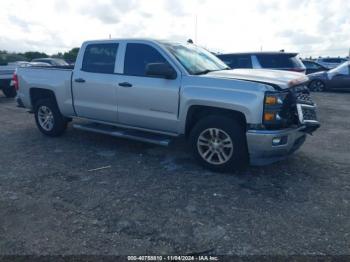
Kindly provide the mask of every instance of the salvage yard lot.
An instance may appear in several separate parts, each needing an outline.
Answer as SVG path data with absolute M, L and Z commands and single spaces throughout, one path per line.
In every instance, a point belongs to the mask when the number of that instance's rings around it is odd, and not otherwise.
M 179 141 L 166 148 L 79 131 L 70 126 L 64 136 L 57 138 L 44 137 L 36 128 L 32 115 L 15 106 L 15 102 L 0 95 L 0 254 L 191 254 L 195 253 L 212 254 L 350 254 L 350 93 L 323 93 L 313 95 L 319 107 L 319 116 L 322 126 L 295 155 L 284 161 L 265 167 L 250 167 L 243 171 L 232 174 L 216 174 L 199 167 L 184 149 L 184 143 Z M 107 168 L 93 171 L 101 167 Z

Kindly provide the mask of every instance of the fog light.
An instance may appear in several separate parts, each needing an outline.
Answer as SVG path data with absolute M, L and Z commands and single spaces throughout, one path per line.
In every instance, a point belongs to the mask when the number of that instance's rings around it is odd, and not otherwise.
M 274 137 L 272 140 L 272 145 L 275 146 L 279 146 L 287 144 L 288 140 L 288 136 L 283 136 L 281 137 Z
M 279 137 L 275 137 L 277 138 L 273 138 L 272 143 L 274 146 L 279 145 L 281 141 L 281 138 Z

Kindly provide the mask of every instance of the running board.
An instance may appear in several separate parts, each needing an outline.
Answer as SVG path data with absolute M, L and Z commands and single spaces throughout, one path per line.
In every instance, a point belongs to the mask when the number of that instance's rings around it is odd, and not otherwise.
M 117 127 L 102 124 L 94 123 L 85 123 L 83 124 L 73 124 L 73 127 L 77 129 L 91 132 L 103 134 L 108 135 L 115 137 L 122 138 L 149 143 L 164 146 L 168 146 L 172 140 L 168 136 L 155 134 L 134 130 L 117 128 Z

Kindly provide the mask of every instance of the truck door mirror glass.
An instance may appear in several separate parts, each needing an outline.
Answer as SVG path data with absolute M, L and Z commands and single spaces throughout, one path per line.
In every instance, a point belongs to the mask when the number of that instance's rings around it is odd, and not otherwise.
M 150 63 L 146 65 L 146 75 L 148 76 L 159 77 L 167 79 L 176 79 L 176 72 L 169 64 L 165 63 Z

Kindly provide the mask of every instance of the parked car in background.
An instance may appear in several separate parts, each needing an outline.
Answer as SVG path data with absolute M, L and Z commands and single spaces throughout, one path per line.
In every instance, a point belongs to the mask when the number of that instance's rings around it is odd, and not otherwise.
M 11 83 L 12 78 L 14 73 L 17 67 L 27 64 L 28 63 L 23 61 L 20 61 L 16 62 L 6 63 L 0 64 L 0 88 L 6 97 L 12 98 L 16 96 L 16 91 Z
M 231 70 L 219 59 L 207 51 L 194 45 L 144 39 L 110 40 L 85 42 L 80 50 L 74 69 L 20 67 L 17 72 L 17 80 L 18 96 L 25 107 L 33 110 L 38 129 L 47 136 L 58 136 L 64 132 L 68 122 L 77 117 L 86 121 L 73 124 L 78 129 L 167 146 L 174 137 L 186 136 L 195 156 L 204 166 L 217 171 L 231 171 L 249 162 L 256 165 L 267 164 L 282 159 L 294 152 L 304 143 L 307 134 L 316 130 L 320 125 L 317 120 L 315 104 L 311 100 L 307 86 L 308 78 L 298 73 L 272 70 L 261 70 L 243 69 Z
M 57 58 L 36 58 L 38 59 L 34 59 L 30 62 L 37 62 L 44 63 L 48 64 L 52 66 L 69 66 L 69 65 L 65 60 Z
M 42 62 L 31 62 L 26 66 L 33 67 L 51 67 L 52 65 L 48 63 Z
M 316 62 L 329 69 L 332 69 L 340 65 L 348 60 L 344 58 L 320 58 L 316 60 Z
M 310 74 L 323 71 L 327 71 L 330 70 L 326 67 L 312 60 L 302 60 L 303 63 L 306 68 L 306 73 L 307 75 Z
M 321 92 L 326 90 L 339 89 L 350 89 L 350 62 L 345 62 L 339 66 L 326 72 L 320 72 L 308 75 L 310 81 L 308 86 L 311 91 Z
M 305 73 L 306 69 L 299 57 L 297 53 L 277 52 L 258 52 L 254 53 L 241 53 L 219 54 L 216 55 L 232 69 L 243 68 L 266 69 L 282 70 L 298 72 Z

